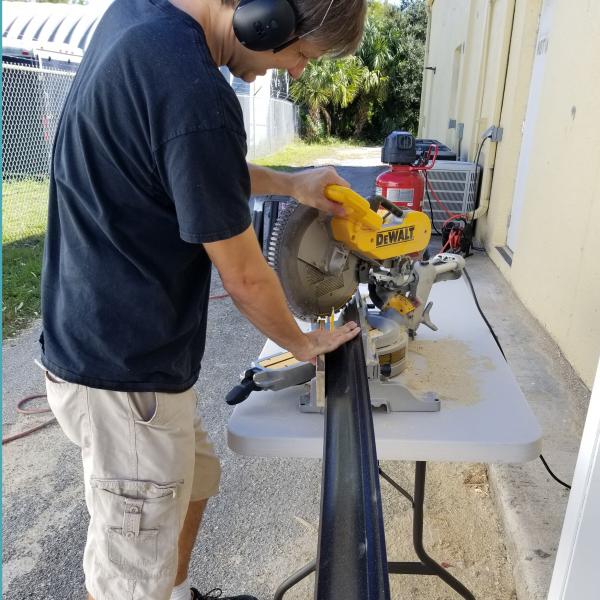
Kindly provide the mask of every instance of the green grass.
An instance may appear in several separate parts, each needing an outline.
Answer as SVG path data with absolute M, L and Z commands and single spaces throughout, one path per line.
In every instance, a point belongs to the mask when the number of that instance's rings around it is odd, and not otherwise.
M 325 158 L 332 159 L 339 157 L 345 151 L 351 148 L 359 148 L 365 144 L 338 140 L 333 138 L 323 142 L 311 144 L 301 141 L 297 141 L 290 144 L 281 150 L 271 155 L 262 158 L 250 160 L 254 164 L 281 169 L 297 167 L 310 166 L 317 160 Z
M 3 181 L 2 186 L 2 244 L 17 242 L 27 237 L 44 234 L 46 229 L 48 194 L 48 180 L 25 179 L 17 181 Z
M 2 312 L 3 334 L 5 338 L 13 336 L 24 328 L 40 315 L 40 282 L 44 235 L 46 230 L 48 187 L 48 182 L 28 179 L 10 182 L 3 181 L 2 190 L 2 236 L 3 250 L 2 254 L 3 284 Z
M 44 236 L 33 236 L 8 244 L 3 244 L 2 262 L 3 272 L 3 288 L 2 311 L 3 336 L 6 338 L 11 337 L 26 327 L 32 320 L 40 315 L 40 280 L 44 240 Z

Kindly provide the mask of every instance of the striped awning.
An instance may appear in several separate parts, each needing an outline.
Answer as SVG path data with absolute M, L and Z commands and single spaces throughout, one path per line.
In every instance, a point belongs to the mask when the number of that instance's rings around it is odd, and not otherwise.
M 83 53 L 89 44 L 93 33 L 104 11 L 110 3 L 110 0 L 105 2 L 98 2 L 91 6 L 47 3 L 19 2 L 2 2 L 2 34 L 4 46 L 16 41 L 21 46 L 42 47 L 46 46 L 55 48 L 60 47 L 77 49 Z

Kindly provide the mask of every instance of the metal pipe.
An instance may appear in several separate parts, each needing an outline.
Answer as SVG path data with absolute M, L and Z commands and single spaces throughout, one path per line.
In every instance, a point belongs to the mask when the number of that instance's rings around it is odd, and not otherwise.
M 324 458 L 321 499 L 321 510 L 315 592 L 315 600 L 389 600 L 390 596 L 385 539 L 376 450 L 367 376 L 361 335 L 326 357 L 326 393 Z M 357 307 L 353 301 L 346 310 L 344 319 L 359 322 Z
M 510 53 L 516 8 L 516 0 L 510 0 L 506 10 L 507 16 L 503 32 L 499 70 L 497 81 L 498 90 L 494 102 L 490 125 L 500 126 L 510 60 Z M 471 217 L 474 221 L 488 214 L 497 149 L 497 143 L 490 144 L 489 153 L 484 154 L 484 161 L 482 167 L 482 177 L 479 207 L 474 212 Z M 484 88 L 482 92 L 479 114 L 480 118 L 483 108 L 483 96 Z M 486 49 L 486 66 L 488 53 Z M 481 84 L 485 87 L 484 82 L 484 78 Z M 490 12 L 493 7 L 490 3 Z M 487 36 L 492 36 L 490 31 Z

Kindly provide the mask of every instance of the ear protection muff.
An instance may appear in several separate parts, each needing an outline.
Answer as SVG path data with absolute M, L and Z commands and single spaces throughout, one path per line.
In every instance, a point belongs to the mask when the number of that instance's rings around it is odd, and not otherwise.
M 247 48 L 254 51 L 263 51 L 281 49 L 295 34 L 297 20 L 294 8 L 289 0 L 242 0 L 234 11 L 233 20 L 233 29 L 238 40 Z

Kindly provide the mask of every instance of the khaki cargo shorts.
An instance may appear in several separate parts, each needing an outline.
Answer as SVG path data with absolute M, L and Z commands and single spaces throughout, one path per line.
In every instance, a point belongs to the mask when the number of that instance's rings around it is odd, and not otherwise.
M 169 600 L 172 591 L 177 567 L 177 542 L 190 500 L 202 500 L 218 493 L 220 474 L 219 462 L 196 414 L 196 395 L 192 389 L 181 393 L 121 392 L 107 391 L 65 382 L 46 372 L 46 387 L 50 407 L 67 437 L 81 448 L 85 486 L 85 496 L 90 519 L 84 557 L 84 568 L 87 591 L 97 600 Z

